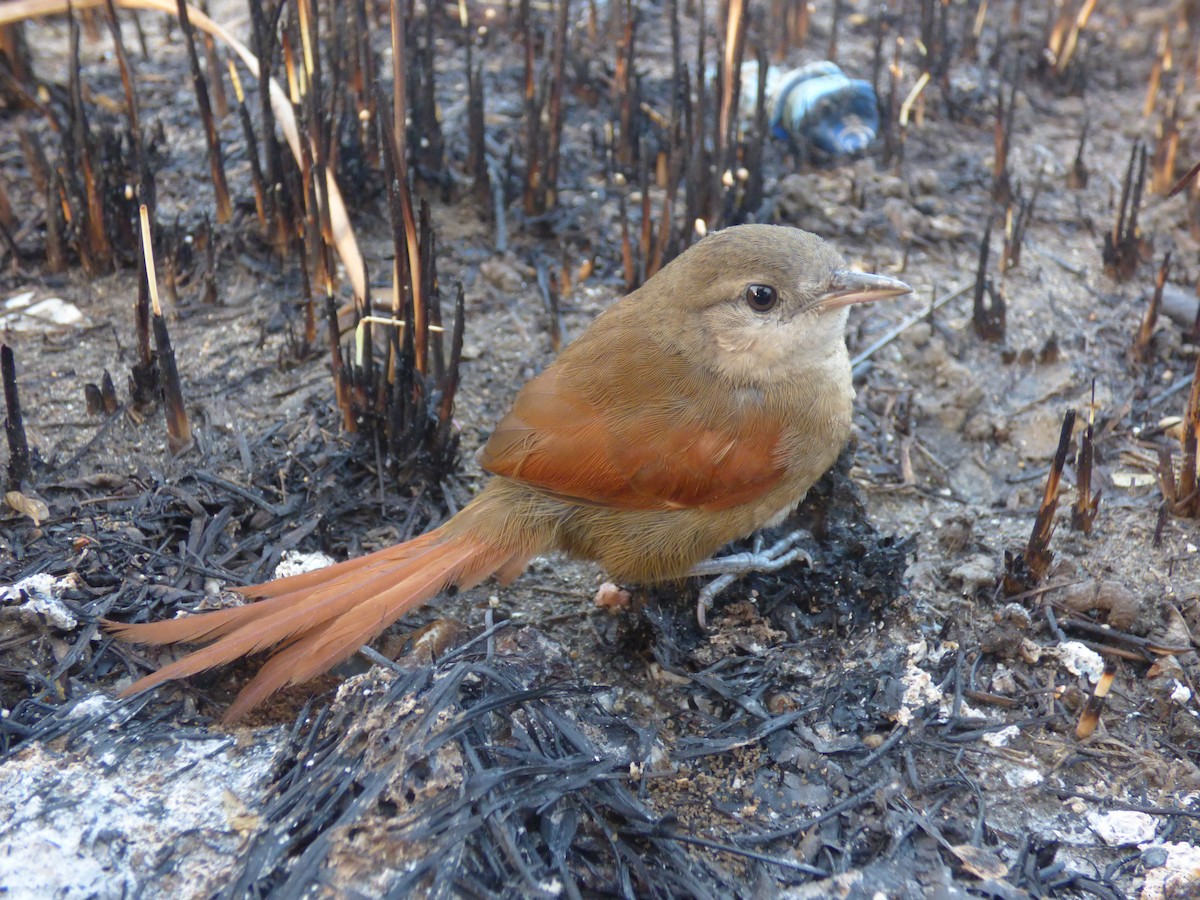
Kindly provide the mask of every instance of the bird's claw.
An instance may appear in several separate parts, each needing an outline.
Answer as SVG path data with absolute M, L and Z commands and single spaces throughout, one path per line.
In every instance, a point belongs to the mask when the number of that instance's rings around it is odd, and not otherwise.
M 798 544 L 811 536 L 807 531 L 798 530 L 790 533 L 766 549 L 762 549 L 762 537 L 756 538 L 754 551 L 710 559 L 697 564 L 689 574 L 693 576 L 718 575 L 701 589 L 697 602 L 697 620 L 702 630 L 707 630 L 706 615 L 714 599 L 736 581 L 740 576 L 753 572 L 776 572 L 801 558 L 810 568 L 814 565 L 811 555 Z

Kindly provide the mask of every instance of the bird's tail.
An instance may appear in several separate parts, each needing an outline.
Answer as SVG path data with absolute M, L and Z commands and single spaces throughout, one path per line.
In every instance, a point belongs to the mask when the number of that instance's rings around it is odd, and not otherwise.
M 136 694 L 170 680 L 186 677 L 259 651 L 277 649 L 224 715 L 226 721 L 237 719 L 284 685 L 304 682 L 324 672 L 369 642 L 397 619 L 452 585 L 468 589 L 494 574 L 507 583 L 522 572 L 529 558 L 545 548 L 527 541 L 501 543 L 462 523 L 474 510 L 469 507 L 445 525 L 408 542 L 322 569 L 236 590 L 260 600 L 243 606 L 140 625 L 104 621 L 105 628 L 123 640 L 144 644 L 201 643 L 209 644 L 139 680 L 121 692 L 121 697 Z

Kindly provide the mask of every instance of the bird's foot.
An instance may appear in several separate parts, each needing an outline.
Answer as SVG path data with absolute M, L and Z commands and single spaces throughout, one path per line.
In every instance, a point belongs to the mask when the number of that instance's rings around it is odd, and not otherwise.
M 743 575 L 753 572 L 774 572 L 802 558 L 811 569 L 813 563 L 812 556 L 798 544 L 803 540 L 812 537 L 806 530 L 797 530 L 788 534 L 768 548 L 764 549 L 762 537 L 756 535 L 754 550 L 710 559 L 697 564 L 690 572 L 691 576 L 718 576 L 701 589 L 697 602 L 697 620 L 701 628 L 707 631 L 706 614 L 714 599 Z

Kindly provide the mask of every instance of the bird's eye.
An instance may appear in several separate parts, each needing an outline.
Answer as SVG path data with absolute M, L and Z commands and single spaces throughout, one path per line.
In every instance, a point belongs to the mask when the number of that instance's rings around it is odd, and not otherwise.
M 746 288 L 745 297 L 747 303 L 751 309 L 757 312 L 768 312 L 777 304 L 778 296 L 776 288 L 763 284 L 751 284 Z

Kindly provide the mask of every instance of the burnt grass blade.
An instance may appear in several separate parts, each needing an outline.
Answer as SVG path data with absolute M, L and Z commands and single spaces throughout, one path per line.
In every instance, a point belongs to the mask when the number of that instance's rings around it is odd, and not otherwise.
M 368 836 L 372 851 L 396 861 L 380 885 L 388 897 L 415 894 L 491 896 L 498 892 L 540 896 L 550 883 L 570 898 L 595 895 L 717 898 L 740 892 L 738 866 L 764 867 L 798 881 L 828 874 L 822 868 L 729 841 L 701 837 L 654 803 L 655 780 L 672 776 L 671 770 L 655 771 L 651 758 L 661 735 L 606 710 L 595 696 L 605 688 L 577 683 L 562 650 L 534 630 L 492 628 L 433 664 L 386 673 L 379 669 L 356 684 L 354 693 L 317 715 L 305 717 L 280 755 L 264 817 L 271 823 L 250 841 L 238 872 L 221 896 L 296 892 L 316 880 L 353 876 L 354 864 L 346 868 L 332 836 L 348 830 Z M 717 759 L 795 724 L 800 715 L 791 712 L 748 727 L 728 726 L 721 738 L 700 738 L 672 759 L 685 765 Z M 695 852 L 696 847 L 721 852 L 721 862 Z
M 93 694 L 96 683 L 146 672 L 156 664 L 148 652 L 107 639 L 95 640 L 98 617 L 147 622 L 197 608 L 215 585 L 249 584 L 269 579 L 286 551 L 314 547 L 341 558 L 362 551 L 356 537 L 380 525 L 378 473 L 363 466 L 361 445 L 334 435 L 327 428 L 328 411 L 313 410 L 297 420 L 273 425 L 257 434 L 221 437 L 212 432 L 185 457 L 129 474 L 93 470 L 88 463 L 117 429 L 135 437 L 147 428 L 125 414 L 110 415 L 99 427 L 93 448 L 66 461 L 52 460 L 38 470 L 38 491 L 53 513 L 37 527 L 26 518 L 4 522 L 5 582 L 17 583 L 36 573 L 69 578 L 59 599 L 82 623 L 69 637 L 71 652 L 61 658 L 46 640 L 44 624 L 5 620 L 6 636 L 20 641 L 7 649 L 0 672 L 0 707 L 11 711 L 0 723 L 0 758 L 40 734 L 39 728 L 69 716 L 76 700 Z M 445 514 L 424 490 L 415 501 L 405 485 L 388 480 L 382 500 L 384 511 L 398 522 L 388 543 L 427 529 Z M 221 678 L 204 677 L 184 689 L 205 698 Z M 62 515 L 62 510 L 76 508 L 81 499 L 88 499 L 85 516 Z M 217 705 L 230 699 L 218 690 Z M 153 709 L 163 708 L 158 694 Z
M 283 750 L 266 810 L 272 826 L 250 842 L 240 871 L 222 896 L 299 891 L 336 862 L 332 837 L 344 828 L 372 830 L 402 864 L 385 880 L 388 896 L 403 896 L 435 885 L 458 894 L 488 895 L 497 890 L 540 893 L 539 886 L 558 880 L 568 897 L 596 891 L 628 896 L 635 890 L 655 896 L 717 897 L 727 885 L 716 867 L 696 864 L 627 778 L 645 750 L 645 733 L 604 711 L 589 697 L 601 689 L 573 683 L 565 657 L 532 629 L 501 634 L 493 658 L 481 636 L 438 662 L 394 675 L 372 674 L 365 708 L 358 697 L 309 719 Z M 458 790 L 437 789 L 462 777 Z

